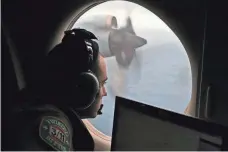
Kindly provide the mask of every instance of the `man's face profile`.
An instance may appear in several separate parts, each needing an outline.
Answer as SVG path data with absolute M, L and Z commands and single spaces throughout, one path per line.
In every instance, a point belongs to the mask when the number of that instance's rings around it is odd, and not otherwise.
M 107 73 L 105 60 L 103 56 L 99 55 L 99 75 L 98 79 L 100 83 L 100 88 L 99 93 L 96 99 L 96 103 L 94 111 L 95 113 L 94 112 L 94 117 L 96 117 L 98 110 L 99 110 L 102 103 L 102 98 L 105 96 L 107 96 L 106 87 L 105 89 L 105 84 L 108 78 L 107 77 Z

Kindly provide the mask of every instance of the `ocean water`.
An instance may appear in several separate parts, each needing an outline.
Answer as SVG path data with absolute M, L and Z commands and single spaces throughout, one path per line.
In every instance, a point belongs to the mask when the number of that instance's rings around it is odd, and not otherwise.
M 131 99 L 168 110 L 173 111 L 179 113 L 183 113 L 187 106 L 191 98 L 192 84 L 191 69 L 188 57 L 183 47 L 174 43 L 166 43 L 161 45 L 153 46 L 148 45 L 140 50 L 137 50 L 137 56 L 129 69 L 121 69 L 117 64 L 114 57 L 106 58 L 107 67 L 107 71 L 109 79 L 106 88 L 109 96 L 104 97 L 103 100 L 104 107 L 103 110 L 103 114 L 94 119 L 91 119 L 90 122 L 99 130 L 107 135 L 111 136 L 112 134 L 113 119 L 115 102 L 115 97 L 116 95 Z

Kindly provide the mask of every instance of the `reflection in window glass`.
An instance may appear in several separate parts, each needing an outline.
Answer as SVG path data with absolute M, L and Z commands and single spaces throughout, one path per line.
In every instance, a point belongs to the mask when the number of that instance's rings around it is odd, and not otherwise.
M 84 28 L 93 32 L 98 38 L 101 53 L 106 57 L 107 69 L 109 79 L 106 88 L 108 96 L 103 98 L 104 107 L 102 115 L 90 121 L 96 128 L 107 135 L 111 136 L 113 120 L 115 96 L 120 96 L 143 102 L 155 106 L 183 114 L 191 98 L 192 82 L 190 63 L 186 51 L 178 38 L 165 23 L 154 14 L 148 10 L 134 3 L 123 1 L 111 1 L 99 5 L 89 10 L 78 19 L 73 28 L 76 27 Z

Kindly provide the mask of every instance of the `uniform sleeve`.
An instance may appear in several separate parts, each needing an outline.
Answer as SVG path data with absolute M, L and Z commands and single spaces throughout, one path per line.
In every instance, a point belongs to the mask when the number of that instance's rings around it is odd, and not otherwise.
M 72 150 L 72 136 L 71 129 L 69 125 L 65 119 L 59 117 L 53 116 L 43 116 L 41 119 L 39 126 L 39 137 L 45 144 L 50 146 L 51 147 L 55 150 L 60 151 L 68 151 Z
M 15 135 L 12 143 L 12 150 L 33 151 L 65 151 L 69 151 L 73 150 L 72 143 L 72 130 L 71 125 L 68 120 L 67 118 L 58 114 L 52 114 L 48 113 L 50 114 L 43 114 L 38 116 L 40 117 L 29 117 L 32 119 L 27 119 L 19 121 L 18 119 L 18 127 L 14 128 L 13 134 Z

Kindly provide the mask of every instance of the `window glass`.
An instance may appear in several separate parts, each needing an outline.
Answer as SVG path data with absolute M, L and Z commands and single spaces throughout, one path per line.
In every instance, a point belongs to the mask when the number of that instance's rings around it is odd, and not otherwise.
M 143 7 L 134 3 L 123 1 L 109 1 L 94 7 L 82 15 L 76 22 L 73 28 L 78 27 L 87 29 L 94 33 L 98 38 L 101 53 L 105 56 L 107 67 L 107 71 L 109 79 L 106 88 L 108 95 L 102 99 L 104 106 L 102 115 L 89 121 L 99 130 L 107 135 L 111 136 L 113 120 L 115 96 L 120 96 L 124 97 L 176 112 L 183 114 L 191 98 L 192 82 L 191 69 L 189 59 L 185 50 L 179 39 L 174 33 L 163 21 L 150 11 Z

